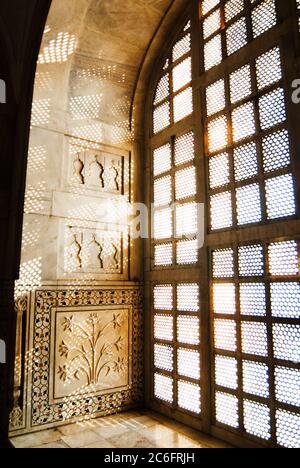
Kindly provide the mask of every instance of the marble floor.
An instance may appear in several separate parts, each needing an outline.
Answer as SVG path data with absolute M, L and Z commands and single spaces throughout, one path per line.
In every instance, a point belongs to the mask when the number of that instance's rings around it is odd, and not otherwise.
M 201 434 L 182 425 L 167 419 L 155 413 L 147 411 L 135 411 L 119 415 L 111 416 L 83 423 L 79 423 L 33 434 L 16 437 L 11 440 L 15 448 L 126 448 L 231 448 L 229 445 L 205 435 Z

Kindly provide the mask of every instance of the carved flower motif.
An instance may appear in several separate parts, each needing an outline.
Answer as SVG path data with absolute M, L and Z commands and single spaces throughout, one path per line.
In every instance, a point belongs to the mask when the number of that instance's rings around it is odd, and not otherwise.
M 63 357 L 68 358 L 69 354 L 69 349 L 67 345 L 66 345 L 64 341 L 63 341 L 59 347 L 59 352 L 61 357 Z
M 58 373 L 60 379 L 64 382 L 66 382 L 68 378 L 68 370 L 66 365 L 62 366 L 59 366 Z
M 93 325 L 97 325 L 98 324 L 100 319 L 99 318 L 98 314 L 96 313 L 94 313 L 90 315 L 89 319 L 90 323 L 95 324 Z
M 113 322 L 114 329 L 121 328 L 122 324 L 122 320 L 121 315 L 115 315 L 114 313 L 112 324 Z
M 62 325 L 64 332 L 70 331 L 69 332 L 73 333 L 74 329 L 74 325 L 73 320 L 74 320 L 74 316 L 72 316 L 69 318 L 65 317 L 63 322 Z
M 115 342 L 115 346 L 118 352 L 122 351 L 124 348 L 124 341 L 123 337 L 119 337 L 119 339 Z
M 125 369 L 125 358 L 121 358 L 119 357 L 117 361 L 114 364 L 114 371 L 118 373 L 120 373 L 124 371 Z

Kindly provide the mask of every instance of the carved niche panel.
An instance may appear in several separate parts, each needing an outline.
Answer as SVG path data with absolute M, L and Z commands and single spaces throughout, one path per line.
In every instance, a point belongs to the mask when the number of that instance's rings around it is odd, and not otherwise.
M 76 154 L 71 155 L 69 171 L 69 184 L 77 186 L 82 186 L 87 189 L 95 191 L 122 195 L 124 194 L 125 182 L 124 178 L 125 158 L 119 155 L 112 154 L 105 152 L 94 150 L 87 150 L 83 151 L 78 149 Z
M 101 394 L 111 390 L 120 391 L 126 389 L 130 384 L 131 355 L 130 351 L 131 341 L 131 321 L 132 317 L 131 308 L 123 308 L 111 306 L 108 308 L 104 307 L 92 308 L 75 308 L 67 311 L 63 308 L 53 311 L 52 324 L 53 329 L 52 333 L 53 341 L 51 348 L 54 353 L 51 360 L 51 380 L 50 387 L 53 392 L 53 402 L 63 402 L 65 398 L 79 394 Z
M 64 271 L 66 275 L 74 273 L 104 275 L 120 275 L 123 270 L 122 266 L 123 250 L 123 233 L 101 231 L 96 229 L 77 226 L 65 226 L 64 241 Z
M 18 403 L 23 414 L 23 423 L 14 424 L 11 418 L 11 435 L 23 434 L 74 422 L 87 420 L 106 414 L 112 414 L 139 404 L 143 398 L 143 301 L 142 290 L 138 287 L 129 284 L 125 287 L 108 287 L 68 289 L 47 286 L 31 293 L 28 328 L 30 332 L 25 352 L 27 363 L 23 371 L 22 391 L 26 397 Z M 25 315 L 27 303 L 23 301 Z

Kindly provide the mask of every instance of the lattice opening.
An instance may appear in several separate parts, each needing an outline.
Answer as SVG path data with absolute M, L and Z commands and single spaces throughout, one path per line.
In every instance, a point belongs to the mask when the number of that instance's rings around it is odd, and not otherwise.
M 154 347 L 154 364 L 156 368 L 167 371 L 168 372 L 172 372 L 173 370 L 173 347 L 169 346 L 155 344 Z
M 298 245 L 296 241 L 289 241 L 287 242 L 283 242 L 271 244 L 269 247 L 269 262 L 270 274 L 273 276 L 291 276 L 299 274 L 298 255 Z
M 246 65 L 230 75 L 230 88 L 231 102 L 232 104 L 236 103 L 245 98 L 251 95 L 252 91 L 251 76 L 251 70 L 249 65 Z
M 209 165 L 210 188 L 213 189 L 224 186 L 228 185 L 230 182 L 230 172 L 229 157 L 228 153 L 223 153 L 213 157 L 209 159 Z
M 213 252 L 213 278 L 230 278 L 234 277 L 234 254 L 233 249 L 223 249 L 221 250 L 217 250 Z
M 241 314 L 244 316 L 257 316 L 262 317 L 266 316 L 266 291 L 264 283 L 242 283 L 240 286 L 240 302 Z
M 196 195 L 196 171 L 195 167 L 191 167 L 177 172 L 175 176 L 175 182 L 176 200 L 180 200 L 182 199 L 191 197 Z
M 205 70 L 207 71 L 222 62 L 222 46 L 221 35 L 219 34 L 212 39 L 204 45 L 204 52 Z
M 155 372 L 154 379 L 154 393 L 156 398 L 160 400 L 164 401 L 168 403 L 172 403 L 173 401 L 173 382 L 172 378 L 156 373 Z
M 179 90 L 186 85 L 191 82 L 192 78 L 192 61 L 190 57 L 189 57 L 175 67 L 174 66 L 173 73 L 173 92 L 175 92 Z
M 167 172 L 171 170 L 171 144 L 167 144 L 154 150 L 153 154 L 154 170 L 154 176 L 157 176 L 163 173 Z
M 227 394 L 218 392 L 216 394 L 216 420 L 220 423 L 235 428 L 239 428 L 239 417 L 238 402 L 238 398 L 232 395 Z
M 178 404 L 180 408 L 184 409 L 193 413 L 200 414 L 201 412 L 201 390 L 199 386 L 183 381 L 178 381 Z
M 175 163 L 176 165 L 180 165 L 193 160 L 195 156 L 194 138 L 194 134 L 195 133 L 192 132 L 185 134 L 182 136 L 176 138 L 175 141 Z
M 261 245 L 253 245 L 249 246 L 244 246 L 239 248 L 239 274 L 241 277 L 264 276 L 264 254 L 263 249 Z
M 204 20 L 203 25 L 203 31 L 204 39 L 206 39 L 216 32 L 221 28 L 221 14 L 220 9 L 217 9 L 209 16 Z
M 159 340 L 168 341 L 173 341 L 174 337 L 173 328 L 173 316 L 164 314 L 165 315 L 155 315 L 154 320 L 154 335 L 155 339 Z
M 279 132 L 274 133 L 263 139 L 264 168 L 265 172 L 271 172 L 276 170 L 282 168 L 289 166 L 291 162 L 290 155 L 290 150 L 289 135 L 288 131 L 284 130 Z
M 300 385 L 300 369 L 293 369 L 282 367 L 275 367 L 275 377 L 276 397 L 277 401 L 286 404 L 292 405 L 299 408 L 300 406 L 300 391 L 299 393 Z
M 188 350 L 181 347 L 178 351 L 178 363 L 177 363 L 179 375 L 190 378 L 196 380 L 200 380 L 200 356 L 199 352 L 192 350 Z
M 245 393 L 264 398 L 269 398 L 270 394 L 269 387 L 269 370 L 267 365 L 262 363 L 258 363 L 251 361 L 243 361 L 243 389 Z
M 261 201 L 260 188 L 259 184 L 255 184 L 247 186 L 236 189 L 237 209 L 237 217 L 239 225 L 243 225 L 260 222 L 262 219 L 262 214 Z
M 202 15 L 206 15 L 210 11 L 217 5 L 218 5 L 220 0 L 203 0 L 202 3 Z
M 177 320 L 177 338 L 178 342 L 182 344 L 199 345 L 200 341 L 200 322 L 199 318 L 191 316 L 179 316 Z
M 206 90 L 207 115 L 210 116 L 224 109 L 226 105 L 225 94 L 225 84 L 223 79 L 216 82 L 209 86 Z
M 281 62 L 280 49 L 277 47 L 260 56 L 256 61 L 256 69 L 258 88 L 261 90 L 273 84 L 282 79 L 282 66 Z
M 232 196 L 231 192 L 225 192 L 211 197 L 211 226 L 212 230 L 222 229 L 231 227 L 233 223 L 232 202 Z
M 242 333 L 242 349 L 243 353 L 251 355 L 267 357 L 268 355 L 268 339 L 267 328 L 265 324 L 256 322 L 243 322 L 241 327 Z
M 196 234 L 198 229 L 198 207 L 196 203 L 187 203 L 182 205 L 176 206 L 176 237 L 181 238 L 184 236 L 188 236 Z
M 213 285 L 213 310 L 215 314 L 222 314 L 235 315 L 236 311 L 236 291 L 235 284 L 228 283 L 224 283 L 220 284 L 218 283 Z
M 193 96 L 192 89 L 190 86 L 189 88 L 175 96 L 173 100 L 174 112 L 174 122 L 178 122 L 193 113 Z
M 159 286 L 155 286 L 154 289 L 154 306 L 155 310 L 162 310 L 171 311 L 173 308 L 173 287 L 170 285 L 163 285 Z
M 246 22 L 245 18 L 242 18 L 236 22 L 231 26 L 227 30 L 226 34 L 227 42 L 227 54 L 230 55 L 234 53 L 246 45 L 248 41 L 247 38 L 247 31 Z
M 293 362 L 299 363 L 300 359 L 300 325 L 273 324 L 273 331 L 274 353 L 275 358 Z
M 227 119 L 225 115 L 221 117 L 213 120 L 208 124 L 208 134 L 209 152 L 212 153 L 222 149 L 226 147 L 228 143 L 228 134 Z
M 244 425 L 246 432 L 252 435 L 265 440 L 269 440 L 271 437 L 271 413 L 269 407 L 265 405 L 251 401 L 245 399 L 244 404 Z
M 158 245 L 154 247 L 155 266 L 169 266 L 173 264 L 173 245 L 171 244 L 161 244 L 163 245 Z
M 173 59 L 173 63 L 174 62 L 178 60 L 186 54 L 190 52 L 191 48 L 191 38 L 190 34 L 188 34 L 185 36 L 174 45 L 172 55 Z
M 267 211 L 268 215 L 268 219 L 274 219 L 286 217 L 296 215 L 295 189 L 293 176 L 290 174 L 267 180 L 265 184 L 266 186 Z
M 200 305 L 200 292 L 198 284 L 181 284 L 177 286 L 177 310 L 181 312 L 198 312 Z
M 196 240 L 190 240 L 185 241 L 181 241 L 177 243 L 176 250 L 176 256 L 177 264 L 180 265 L 189 265 L 198 263 L 198 254 L 199 250 L 198 245 L 198 241 Z
M 266 32 L 277 24 L 277 18 L 275 2 L 274 0 L 264 0 L 261 4 L 254 9 L 252 13 L 253 32 L 254 38 L 255 38 Z
M 238 142 L 255 134 L 256 130 L 255 118 L 254 107 L 254 103 L 247 103 L 233 111 L 232 116 L 233 132 L 233 136 L 234 142 Z
M 172 209 L 167 209 L 159 210 L 154 212 L 154 236 L 156 240 L 165 239 L 169 239 L 172 237 L 173 233 L 173 214 Z
M 229 0 L 225 5 L 225 18 L 226 22 L 229 22 L 230 21 L 243 11 L 244 7 L 244 0 Z
M 235 179 L 237 181 L 243 181 L 251 178 L 257 175 L 258 172 L 257 148 L 255 143 L 251 141 L 251 143 L 241 146 L 234 150 L 234 157 Z
M 231 351 L 235 352 L 237 349 L 237 338 L 236 325 L 235 321 L 231 320 L 221 320 L 217 319 L 219 320 L 215 320 L 215 348 L 221 350 L 227 351 Z
M 215 379 L 218 386 L 235 390 L 238 388 L 238 364 L 236 359 L 227 357 L 220 356 L 216 356 L 215 361 Z
M 299 306 L 300 302 L 300 283 L 275 283 L 271 285 L 271 304 L 272 316 L 278 318 L 283 318 L 300 319 L 300 310 Z
M 285 94 L 283 89 L 280 88 L 265 95 L 259 99 L 260 118 L 261 128 L 264 130 L 274 127 L 282 123 L 286 120 Z
M 297 414 L 290 412 L 282 410 L 277 410 L 276 414 L 277 432 L 277 438 L 280 445 L 284 447 L 292 449 L 300 447 L 300 414 Z
M 160 80 L 156 89 L 155 97 L 154 101 L 154 105 L 156 105 L 158 104 L 169 96 L 170 91 L 169 82 L 169 76 L 170 75 L 166 74 Z
M 170 176 L 169 176 L 156 180 L 154 183 L 154 205 L 157 207 L 168 205 L 172 202 L 172 180 Z
M 160 106 L 155 109 L 153 113 L 153 120 L 154 134 L 158 133 L 169 126 L 171 122 L 170 119 L 170 104 L 167 102 Z

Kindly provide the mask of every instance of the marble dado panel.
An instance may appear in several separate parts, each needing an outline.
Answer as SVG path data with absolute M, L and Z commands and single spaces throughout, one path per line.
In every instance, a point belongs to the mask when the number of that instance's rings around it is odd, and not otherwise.
M 23 311 L 23 327 L 27 319 L 26 349 L 24 354 L 20 351 L 16 358 L 16 398 L 14 410 L 11 415 L 11 434 L 27 433 L 114 413 L 134 407 L 141 403 L 143 398 L 143 332 L 142 291 L 140 287 L 132 284 L 123 285 L 76 288 L 76 287 L 61 288 L 46 286 L 19 299 L 16 306 L 19 312 Z M 20 389 L 20 365 L 22 372 L 22 386 Z

